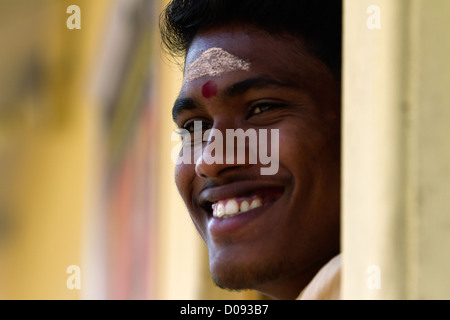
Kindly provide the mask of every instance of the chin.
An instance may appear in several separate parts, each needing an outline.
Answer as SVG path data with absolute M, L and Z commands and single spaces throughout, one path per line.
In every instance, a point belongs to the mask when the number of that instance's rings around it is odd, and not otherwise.
M 236 254 L 228 259 L 224 259 L 223 257 L 210 259 L 210 270 L 212 278 L 216 285 L 221 288 L 231 290 L 255 290 L 266 285 L 277 281 L 279 277 L 289 269 L 287 261 L 281 261 L 273 262 L 270 264 L 265 261 L 244 259 L 235 258 L 240 256 Z M 248 255 L 243 255 L 243 257 L 248 258 Z

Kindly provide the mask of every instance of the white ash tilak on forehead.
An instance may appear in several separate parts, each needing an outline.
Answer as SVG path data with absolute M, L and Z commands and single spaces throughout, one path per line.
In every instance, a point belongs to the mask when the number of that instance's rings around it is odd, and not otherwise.
M 184 81 L 189 82 L 204 76 L 216 77 L 228 72 L 240 70 L 247 71 L 250 69 L 250 63 L 239 58 L 231 54 L 220 48 L 213 47 L 203 52 L 202 55 L 188 66 L 185 74 Z

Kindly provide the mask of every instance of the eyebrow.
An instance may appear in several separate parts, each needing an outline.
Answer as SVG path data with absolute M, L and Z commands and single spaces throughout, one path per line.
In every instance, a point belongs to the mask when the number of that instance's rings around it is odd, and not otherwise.
M 296 89 L 300 89 L 299 85 L 294 82 L 290 81 L 286 81 L 280 80 L 263 75 L 256 77 L 247 79 L 233 84 L 227 87 L 220 95 L 224 97 L 229 98 L 235 97 L 243 94 L 248 91 L 252 89 L 261 89 L 271 87 L 278 87 Z M 175 123 L 179 114 L 183 112 L 197 109 L 201 108 L 194 99 L 190 98 L 180 98 L 176 100 L 172 109 L 172 116 Z
M 295 89 L 299 89 L 299 85 L 291 81 L 278 80 L 274 78 L 262 75 L 264 76 L 260 76 L 244 80 L 231 85 L 225 89 L 223 95 L 226 97 L 234 97 L 243 94 L 251 89 L 260 89 L 270 87 L 279 87 Z
M 199 108 L 198 104 L 196 103 L 194 99 L 190 98 L 178 98 L 175 102 L 173 107 L 172 110 L 172 117 L 174 122 L 176 122 L 178 115 L 184 111 L 194 110 Z

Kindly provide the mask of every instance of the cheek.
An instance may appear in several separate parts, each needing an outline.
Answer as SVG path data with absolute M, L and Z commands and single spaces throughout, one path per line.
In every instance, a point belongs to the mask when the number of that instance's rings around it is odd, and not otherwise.
M 179 192 L 184 201 L 188 205 L 191 197 L 192 191 L 193 181 L 195 177 L 195 166 L 186 164 L 178 164 L 175 168 L 175 182 Z
M 204 222 L 201 215 L 192 201 L 193 194 L 199 190 L 198 181 L 196 181 L 195 165 L 180 164 L 175 167 L 175 180 L 177 187 L 195 227 L 203 239 L 207 239 L 206 234 Z M 197 188 L 195 185 L 197 182 Z
M 279 145 L 280 159 L 282 159 L 286 162 L 291 164 L 296 164 L 302 162 L 307 159 L 311 151 L 310 146 L 304 132 L 301 127 L 295 127 L 286 127 L 280 130 Z
M 280 164 L 287 168 L 294 178 L 294 184 L 299 192 L 309 192 L 318 188 L 324 188 L 328 183 L 330 188 L 334 183 L 334 177 L 336 177 L 336 173 L 339 169 L 333 156 L 333 146 L 327 138 L 326 133 L 321 130 L 320 123 L 314 123 L 314 125 L 292 126 L 285 131 L 280 131 Z M 324 197 L 321 193 L 320 198 Z
M 308 126 L 295 124 L 297 125 L 287 126 L 280 130 L 279 149 L 280 164 L 288 168 L 289 171 L 298 179 L 305 179 L 315 172 L 317 168 L 322 166 L 322 160 L 320 155 L 323 151 L 324 145 L 324 139 L 320 132 L 315 131 Z

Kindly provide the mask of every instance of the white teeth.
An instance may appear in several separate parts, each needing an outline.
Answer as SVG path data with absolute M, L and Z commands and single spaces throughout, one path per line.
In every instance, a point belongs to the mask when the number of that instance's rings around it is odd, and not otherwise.
M 215 216 L 221 218 L 225 213 L 225 207 L 222 202 L 220 202 L 215 206 L 214 215 Z
M 250 205 L 250 209 L 252 209 L 262 206 L 262 203 L 260 199 L 258 198 L 257 198 L 253 200 Z
M 262 200 L 259 198 L 254 198 L 250 204 L 248 200 L 243 200 L 239 206 L 238 200 L 232 199 L 227 200 L 229 201 L 219 201 L 212 206 L 213 210 L 213 216 L 219 218 L 226 218 L 257 208 L 262 206 Z
M 225 207 L 225 214 L 227 215 L 231 215 L 235 214 L 239 212 L 239 206 L 236 200 L 233 199 L 228 201 Z
M 250 209 L 250 205 L 249 205 L 248 201 L 244 200 L 241 204 L 240 206 L 240 210 L 241 212 L 245 212 L 249 210 Z

